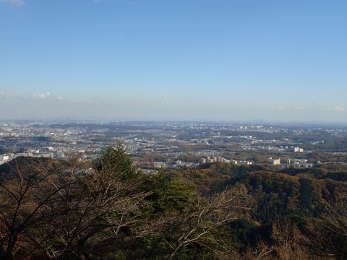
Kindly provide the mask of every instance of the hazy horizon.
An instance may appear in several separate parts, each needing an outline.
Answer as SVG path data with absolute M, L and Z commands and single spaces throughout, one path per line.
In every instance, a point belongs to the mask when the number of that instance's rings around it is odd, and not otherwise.
M 211 1 L 199 0 L 179 1 L 103 0 L 49 1 L 27 0 L 0 0 L 0 120 L 166 120 L 207 120 L 347 123 L 347 2 L 341 0 L 331 1 L 315 0 L 271 1 Z

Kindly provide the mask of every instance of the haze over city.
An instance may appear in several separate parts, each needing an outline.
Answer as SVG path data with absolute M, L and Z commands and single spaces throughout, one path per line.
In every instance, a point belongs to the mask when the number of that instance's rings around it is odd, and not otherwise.
M 346 78 L 347 58 L 347 2 L 342 0 L 330 1 L 316 0 L 268 1 L 202 1 L 80 0 L 76 1 L 0 0 L 0 119 L 51 119 L 164 120 L 262 120 L 336 122 L 347 123 L 347 82 Z

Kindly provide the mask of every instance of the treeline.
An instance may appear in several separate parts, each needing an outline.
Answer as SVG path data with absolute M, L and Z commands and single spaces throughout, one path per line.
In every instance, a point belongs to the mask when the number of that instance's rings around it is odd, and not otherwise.
M 212 164 L 196 169 L 165 171 L 155 175 L 145 175 L 135 167 L 120 145 L 115 148 L 109 147 L 102 153 L 99 159 L 93 162 L 81 162 L 76 158 L 66 162 L 44 159 L 20 158 L 0 167 L 0 259 L 232 259 L 254 260 L 259 259 L 347 259 L 347 216 L 343 205 L 347 195 L 347 184 L 343 179 L 325 178 L 326 174 L 314 172 L 274 172 L 257 166 L 247 167 L 238 167 L 227 164 Z

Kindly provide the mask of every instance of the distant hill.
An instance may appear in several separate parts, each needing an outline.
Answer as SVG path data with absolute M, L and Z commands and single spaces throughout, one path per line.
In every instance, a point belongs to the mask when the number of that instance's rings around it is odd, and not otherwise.
M 58 169 L 60 172 L 67 167 L 68 163 L 63 161 L 55 160 L 48 158 L 18 157 L 0 166 L 0 181 L 2 181 L 13 177 L 19 173 L 23 174 L 24 176 L 33 175 L 40 171 L 45 171 L 49 173 L 56 173 Z

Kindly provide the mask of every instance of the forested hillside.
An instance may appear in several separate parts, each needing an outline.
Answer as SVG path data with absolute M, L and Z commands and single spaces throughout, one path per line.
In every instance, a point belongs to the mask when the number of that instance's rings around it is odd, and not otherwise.
M 0 259 L 233 259 L 253 260 L 258 259 L 347 259 L 347 172 L 343 169 L 277 170 L 264 168 L 259 166 L 239 167 L 228 164 L 207 164 L 195 169 L 166 170 L 154 175 L 145 174 L 136 168 L 121 146 L 114 148 L 108 147 L 94 162 L 81 162 L 77 159 L 64 162 L 47 159 L 18 158 L 0 167 Z

